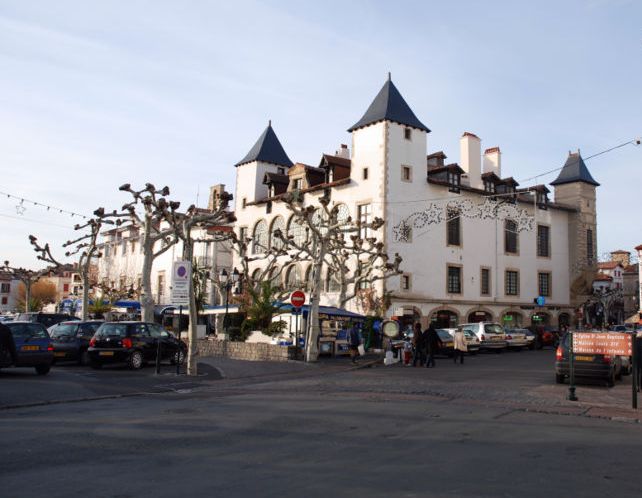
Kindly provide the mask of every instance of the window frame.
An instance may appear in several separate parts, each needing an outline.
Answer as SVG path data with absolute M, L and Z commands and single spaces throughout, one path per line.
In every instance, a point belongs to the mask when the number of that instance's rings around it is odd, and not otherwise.
M 519 297 L 520 293 L 520 273 L 518 269 L 510 268 L 505 268 L 504 287 L 504 292 L 505 296 L 515 297 Z M 515 292 L 509 292 L 509 290 L 512 290 L 512 284 L 509 288 L 509 274 L 514 274 L 516 278 L 514 284 Z
M 506 219 L 504 222 L 504 251 L 506 255 L 519 255 L 519 234 L 517 230 L 517 224 L 514 220 L 510 219 Z M 514 237 L 514 251 L 509 249 L 509 236 Z M 510 223 L 514 225 L 514 231 L 509 231 L 508 224 Z
M 539 270 L 537 279 L 538 285 L 538 296 L 551 297 L 552 295 L 552 272 L 544 270 Z M 547 277 L 547 293 L 542 292 L 543 287 L 542 286 L 542 279 L 543 275 Z
M 450 295 L 463 295 L 463 266 L 456 264 L 448 263 L 446 270 L 446 293 Z M 455 288 L 451 286 L 451 269 L 457 270 L 457 280 L 458 290 L 451 290 Z
M 456 208 L 452 208 L 446 207 L 446 245 L 452 247 L 463 247 L 463 240 L 461 222 L 461 210 Z M 457 242 L 455 243 L 451 241 L 451 226 L 456 224 L 457 233 L 456 234 Z M 457 213 L 457 216 L 451 217 L 451 213 Z
M 492 275 L 491 268 L 482 266 L 480 269 L 480 296 L 490 296 L 492 292 Z M 488 291 L 484 292 L 484 273 L 488 274 L 487 275 L 487 290 Z
M 545 224 L 537 224 L 536 241 L 536 245 L 537 243 L 536 252 L 538 258 L 545 258 L 550 259 L 551 255 L 551 233 L 550 226 Z M 544 247 L 541 241 L 541 233 L 547 233 L 546 248 L 546 254 L 542 254 L 540 250 Z M 546 229 L 541 232 L 540 234 L 540 229 Z

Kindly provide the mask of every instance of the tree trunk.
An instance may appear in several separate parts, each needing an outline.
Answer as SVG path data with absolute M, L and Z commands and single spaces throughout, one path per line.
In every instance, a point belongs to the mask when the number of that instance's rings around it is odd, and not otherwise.
M 89 312 L 88 307 L 89 309 L 89 271 L 90 263 L 91 259 L 88 259 L 86 263 L 83 264 L 84 268 L 82 271 L 83 293 L 82 296 L 82 320 L 84 321 L 88 320 Z
M 141 297 L 141 305 L 142 311 L 141 316 L 141 320 L 145 322 L 154 322 L 154 301 L 152 293 L 151 278 L 151 274 L 153 259 L 153 248 L 151 247 L 151 243 L 146 243 L 144 249 L 144 256 L 142 272 L 142 283 L 143 291 Z
M 25 284 L 25 311 L 26 313 L 30 312 L 31 287 L 32 282 L 30 281 L 32 280 L 28 280 L 24 282 Z
M 322 282 L 322 275 L 321 271 L 325 255 L 325 249 L 322 245 L 318 260 L 314 262 L 313 273 L 314 283 L 312 287 L 312 292 L 308 319 L 310 324 L 308 336 L 306 339 L 306 362 L 317 362 L 319 352 L 318 349 L 318 339 L 320 334 L 319 317 L 320 293 Z
M 196 298 L 194 290 L 194 273 L 192 268 L 189 280 L 189 295 L 190 299 L 189 308 L 188 352 L 187 361 L 187 374 L 193 376 L 197 375 L 197 361 L 196 357 L 197 349 L 197 331 L 198 311 L 196 305 Z M 193 246 L 191 238 L 191 231 L 187 227 L 184 229 L 185 237 L 183 248 L 183 260 L 192 262 L 193 257 Z

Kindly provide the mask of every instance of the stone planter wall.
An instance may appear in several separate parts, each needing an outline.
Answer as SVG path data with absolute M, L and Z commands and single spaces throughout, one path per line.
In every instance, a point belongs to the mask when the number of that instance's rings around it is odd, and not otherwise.
M 198 351 L 200 356 L 210 356 L 252 361 L 283 361 L 301 359 L 301 352 L 295 346 L 283 346 L 261 343 L 254 343 L 236 342 L 220 340 L 207 340 L 198 340 Z

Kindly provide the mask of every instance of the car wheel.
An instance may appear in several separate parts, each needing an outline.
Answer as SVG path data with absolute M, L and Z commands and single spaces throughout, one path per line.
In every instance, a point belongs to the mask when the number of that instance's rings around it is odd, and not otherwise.
M 50 370 L 51 366 L 48 364 L 43 364 L 35 366 L 35 369 L 38 375 L 47 375 Z
M 557 374 L 555 375 L 556 383 L 559 384 L 563 384 L 565 380 L 565 375 L 561 374 Z
M 613 372 L 612 370 L 608 377 L 606 382 L 608 387 L 614 387 L 616 378 L 614 370 Z
M 135 370 L 142 368 L 143 364 L 143 357 L 140 351 L 133 351 L 130 356 L 128 360 L 128 365 L 130 369 Z
M 78 364 L 82 366 L 86 366 L 90 364 L 90 359 L 89 354 L 87 350 L 84 350 L 80 352 L 79 357 Z
M 170 361 L 172 365 L 176 365 L 177 363 L 181 365 L 184 364 L 185 358 L 185 352 L 182 350 L 177 350 L 173 355 Z

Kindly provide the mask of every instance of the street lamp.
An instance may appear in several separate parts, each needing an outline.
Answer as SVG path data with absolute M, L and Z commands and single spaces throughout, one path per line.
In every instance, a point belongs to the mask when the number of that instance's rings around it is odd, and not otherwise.
M 229 339 L 229 325 L 228 321 L 229 303 L 229 293 L 232 287 L 238 282 L 240 274 L 236 268 L 234 268 L 231 275 L 231 279 L 227 271 L 223 268 L 220 274 L 220 281 L 222 285 L 225 289 L 225 301 L 224 330 L 225 334 Z

